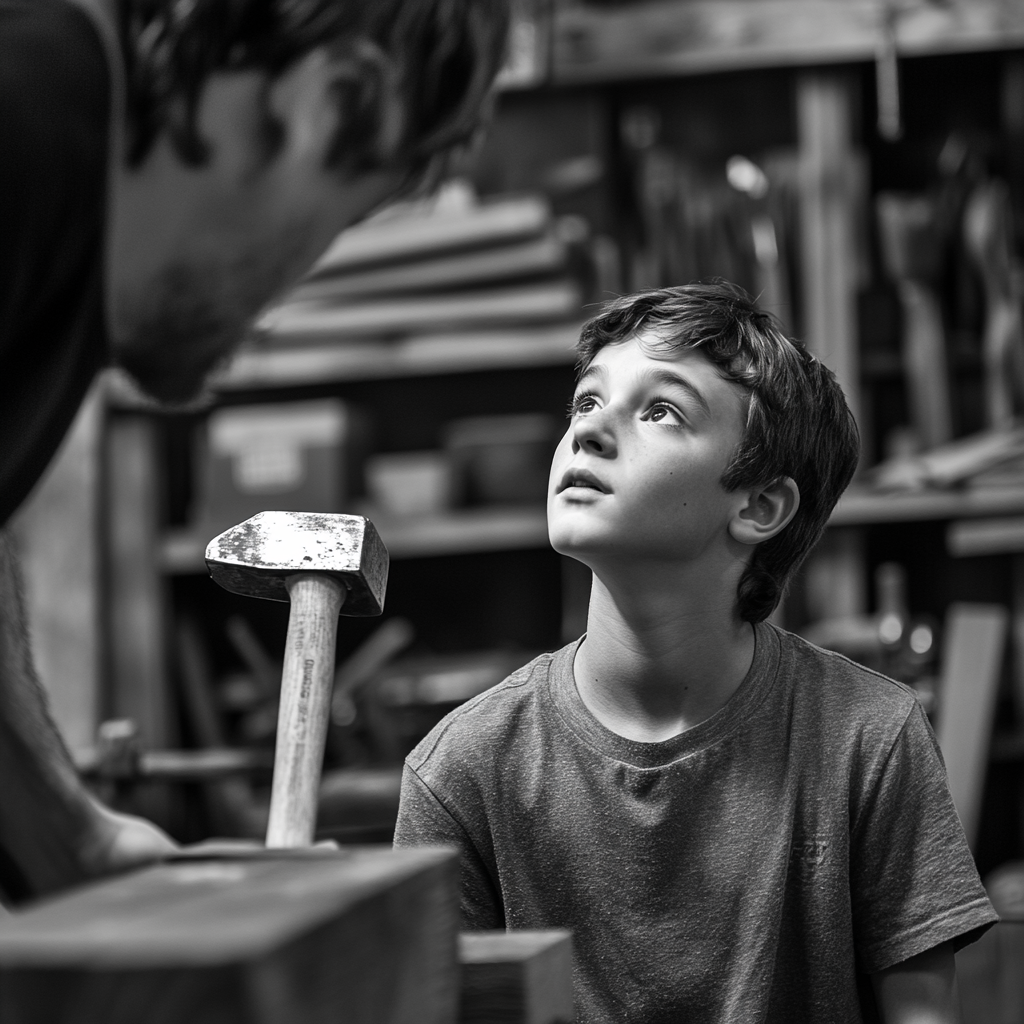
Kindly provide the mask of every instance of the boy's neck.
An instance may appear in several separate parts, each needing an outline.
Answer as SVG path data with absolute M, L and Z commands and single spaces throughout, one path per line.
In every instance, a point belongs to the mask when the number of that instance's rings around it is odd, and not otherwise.
M 574 667 L 576 687 L 585 705 L 606 728 L 626 738 L 644 742 L 661 742 L 699 724 L 719 710 L 739 687 L 751 666 L 754 650 L 753 627 L 736 616 L 734 585 L 716 596 L 700 589 L 681 589 L 670 580 L 659 585 L 647 574 L 641 587 L 610 586 L 595 573 L 589 609 L 587 637 L 577 652 Z M 689 600 L 679 594 L 694 594 Z

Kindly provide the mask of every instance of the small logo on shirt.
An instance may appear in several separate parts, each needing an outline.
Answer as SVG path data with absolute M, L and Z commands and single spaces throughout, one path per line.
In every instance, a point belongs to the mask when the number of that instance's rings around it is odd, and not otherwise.
M 793 868 L 804 873 L 811 873 L 824 862 L 829 846 L 829 842 L 821 839 L 795 840 L 791 847 L 790 858 L 790 863 Z

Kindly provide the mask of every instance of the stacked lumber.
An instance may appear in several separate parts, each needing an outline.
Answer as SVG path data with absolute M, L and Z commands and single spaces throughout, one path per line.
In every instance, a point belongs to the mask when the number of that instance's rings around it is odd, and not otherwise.
M 579 319 L 582 294 L 569 269 L 571 241 L 543 198 L 534 196 L 508 197 L 480 203 L 466 184 L 455 181 L 430 200 L 399 204 L 342 233 L 299 285 L 278 305 L 266 311 L 256 325 L 257 333 L 267 345 L 282 346 L 406 338 L 412 335 L 501 331 L 506 338 L 510 327 L 529 331 Z

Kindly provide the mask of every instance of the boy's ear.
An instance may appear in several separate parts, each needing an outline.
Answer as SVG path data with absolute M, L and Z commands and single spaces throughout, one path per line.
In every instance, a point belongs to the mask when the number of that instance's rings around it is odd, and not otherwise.
M 791 477 L 783 477 L 770 484 L 750 489 L 746 492 L 747 502 L 736 511 L 729 523 L 729 532 L 733 539 L 743 544 L 756 545 L 772 538 L 791 522 L 800 505 L 799 487 Z
M 400 69 L 386 52 L 369 40 L 359 39 L 332 46 L 321 46 L 305 54 L 298 62 L 267 85 L 266 106 L 283 149 L 308 157 L 310 150 L 316 151 L 322 165 L 356 172 L 385 166 L 397 155 L 406 132 L 406 111 L 402 95 Z

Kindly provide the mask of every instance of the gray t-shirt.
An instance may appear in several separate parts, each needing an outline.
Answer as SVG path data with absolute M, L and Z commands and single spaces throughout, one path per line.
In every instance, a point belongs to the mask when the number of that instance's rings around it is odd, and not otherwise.
M 577 644 L 538 658 L 495 687 L 453 711 L 407 758 L 395 844 L 447 843 L 463 850 L 463 924 L 469 928 L 571 928 L 578 1018 L 584 1024 L 859 1022 L 876 1018 L 867 976 L 950 939 L 963 946 L 996 919 L 977 874 L 948 792 L 944 768 L 931 729 L 910 689 L 769 625 L 760 624 L 751 671 L 726 705 L 708 720 L 663 743 L 632 742 L 606 729 L 590 714 L 576 691 L 572 668 Z

